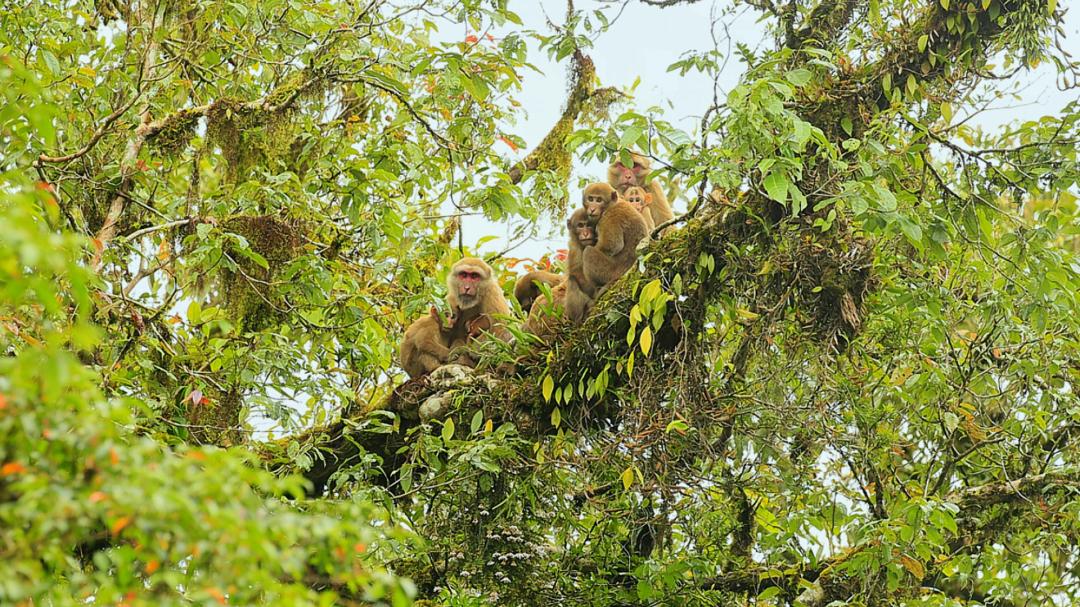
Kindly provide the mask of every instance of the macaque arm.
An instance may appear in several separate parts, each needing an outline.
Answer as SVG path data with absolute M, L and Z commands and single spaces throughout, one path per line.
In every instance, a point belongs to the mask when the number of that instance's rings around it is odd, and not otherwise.
M 583 255 L 583 267 L 586 281 L 591 283 L 598 288 L 608 284 L 624 272 L 625 268 L 618 268 L 616 260 L 600 251 L 597 247 L 587 247 Z
M 616 223 L 607 221 L 606 225 L 598 226 L 597 232 L 598 236 L 597 243 L 594 248 L 605 255 L 613 257 L 623 250 L 625 246 L 624 235 L 624 229 Z M 603 225 L 606 222 L 600 221 Z

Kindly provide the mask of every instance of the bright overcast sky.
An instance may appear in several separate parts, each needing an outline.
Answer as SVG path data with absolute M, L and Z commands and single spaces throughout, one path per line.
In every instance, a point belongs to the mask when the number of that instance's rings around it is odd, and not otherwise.
M 719 0 L 661 9 L 630 0 L 615 21 L 612 29 L 600 36 L 589 53 L 595 62 L 602 85 L 629 88 L 637 77 L 641 79 L 631 106 L 641 110 L 654 106 L 664 108 L 664 118 L 687 131 L 693 131 L 712 98 L 712 81 L 701 73 L 689 72 L 684 76 L 667 72 L 667 67 L 688 50 L 705 50 L 711 47 L 710 13 L 732 7 L 731 1 Z M 525 139 L 527 151 L 537 144 L 556 121 L 562 109 L 566 91 L 566 64 L 554 64 L 532 44 L 529 60 L 544 73 L 524 72 L 524 86 L 517 98 L 529 115 L 511 130 Z M 1007 98 L 972 121 L 986 129 L 996 129 L 1012 121 L 1059 112 L 1067 102 L 1080 98 L 1078 90 L 1058 91 L 1053 64 L 1046 62 L 1033 72 L 1023 72 L 1014 80 L 1024 84 L 1020 100 Z M 736 13 L 725 18 L 733 44 L 740 41 L 752 47 L 771 44 L 755 10 L 740 7 Z M 538 29 L 549 20 L 562 24 L 566 5 L 565 0 L 528 0 L 510 3 L 528 27 Z M 507 235 L 507 226 L 471 216 L 463 221 L 464 243 L 469 247 L 484 235 Z M 512 251 L 514 257 L 537 257 L 566 245 L 561 228 L 549 239 L 536 239 Z M 1067 50 L 1075 57 L 1080 57 L 1080 4 L 1066 14 Z M 745 66 L 732 57 L 720 81 L 722 95 L 736 84 Z M 614 19 L 621 5 L 608 2 L 577 0 L 577 9 L 589 11 L 606 6 L 609 17 Z M 599 164 L 583 165 L 575 164 L 575 174 L 602 180 L 605 167 Z M 508 245 L 503 239 L 487 243 L 481 250 L 486 254 L 500 250 Z M 1074 4 L 1075 0 L 1058 2 L 1060 7 Z M 723 30 L 718 35 L 726 48 Z M 685 210 L 681 201 L 675 211 Z

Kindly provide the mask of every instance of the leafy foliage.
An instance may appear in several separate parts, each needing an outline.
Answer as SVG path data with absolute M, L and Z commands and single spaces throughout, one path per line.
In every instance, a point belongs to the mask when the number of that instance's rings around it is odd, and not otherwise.
M 571 11 L 555 32 L 531 33 L 504 2 L 336 3 L 141 1 L 21 6 L 0 15 L 2 216 L 0 236 L 0 562 L 0 602 L 20 604 L 573 604 L 950 605 L 1071 604 L 1077 600 L 1080 354 L 1079 103 L 987 133 L 968 119 L 1004 85 L 987 75 L 1052 61 L 1067 82 L 1078 68 L 1056 43 L 1064 12 L 1046 0 L 744 3 L 764 13 L 776 44 L 769 50 L 736 49 L 746 72 L 689 133 L 657 108 L 620 107 L 627 93 L 604 88 L 587 51 L 617 22 L 616 11 Z M 467 252 L 459 234 L 461 219 L 482 214 L 526 238 L 546 216 L 562 217 L 571 160 L 626 159 L 631 148 L 652 156 L 660 179 L 686 193 L 691 211 L 606 293 L 585 325 L 544 344 L 513 324 L 516 342 L 480 351 L 482 374 L 398 385 L 393 353 L 404 326 L 440 300 L 448 262 Z M 567 105 L 548 136 L 518 162 L 498 155 L 525 145 L 512 131 L 529 38 L 571 67 Z M 724 52 L 695 48 L 670 70 L 722 74 Z M 421 422 L 417 409 L 434 397 L 445 413 Z M 514 263 L 497 260 L 501 283 L 510 291 Z M 477 33 L 449 40 L 448 26 Z

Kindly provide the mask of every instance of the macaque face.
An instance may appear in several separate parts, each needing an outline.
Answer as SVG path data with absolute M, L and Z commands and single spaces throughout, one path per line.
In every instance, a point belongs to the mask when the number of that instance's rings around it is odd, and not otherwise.
M 595 246 L 597 239 L 595 230 L 586 217 L 577 216 L 568 221 L 568 229 L 571 235 L 582 247 Z
M 595 223 L 600 217 L 609 205 L 618 199 L 618 192 L 607 184 L 592 184 L 585 189 L 583 196 L 583 205 L 591 222 Z
M 651 197 L 640 187 L 635 186 L 628 188 L 625 192 L 624 197 L 634 208 L 642 213 L 651 201 Z
M 614 184 L 620 191 L 630 186 L 643 186 L 645 177 L 650 173 L 650 167 L 647 159 L 635 154 L 630 157 L 633 159 L 633 165 L 629 167 L 623 165 L 619 159 L 611 164 L 611 170 L 616 182 Z
M 482 283 L 488 278 L 485 272 L 480 268 L 467 265 L 455 269 L 454 280 L 457 286 L 457 294 L 461 307 L 466 308 L 470 307 L 479 301 L 480 292 Z

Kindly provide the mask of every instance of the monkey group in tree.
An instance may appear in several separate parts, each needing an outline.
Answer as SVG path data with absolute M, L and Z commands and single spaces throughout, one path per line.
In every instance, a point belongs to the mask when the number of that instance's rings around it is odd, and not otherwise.
M 551 337 L 555 332 L 550 312 L 564 316 L 575 324 L 583 322 L 595 301 L 607 287 L 636 264 L 638 244 L 648 240 L 655 228 L 671 220 L 673 215 L 668 199 L 658 180 L 648 180 L 651 170 L 650 158 L 631 152 L 632 167 L 626 167 L 617 158 L 608 167 L 607 182 L 590 183 L 582 192 L 582 205 L 573 211 L 567 221 L 568 243 L 564 275 L 542 270 L 531 271 L 518 279 L 514 287 L 514 296 L 527 316 L 524 327 L 539 337 Z M 425 375 L 442 365 L 453 362 L 475 367 L 467 346 L 477 340 L 511 341 L 511 334 L 504 324 L 512 312 L 492 269 L 485 261 L 475 258 L 465 258 L 453 264 L 448 275 L 446 301 L 450 311 L 445 321 L 435 308 L 409 326 L 400 347 L 400 365 L 413 378 Z

